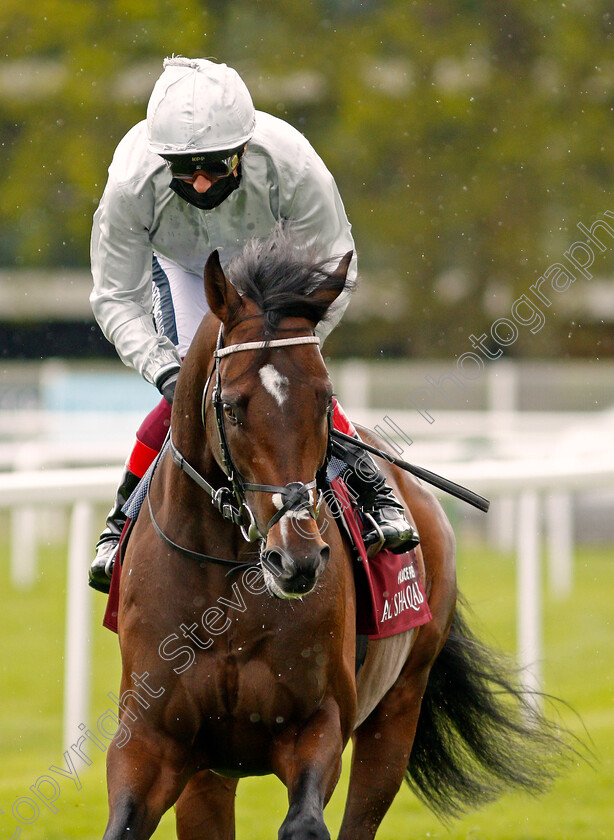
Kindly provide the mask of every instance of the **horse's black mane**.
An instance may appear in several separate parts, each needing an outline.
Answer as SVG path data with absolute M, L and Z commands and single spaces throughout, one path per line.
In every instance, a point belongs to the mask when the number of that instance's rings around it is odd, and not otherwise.
M 311 295 L 316 288 L 323 290 L 341 290 L 344 286 L 344 279 L 334 275 L 340 257 L 322 261 L 314 258 L 312 249 L 305 248 L 292 239 L 291 232 L 279 225 L 267 240 L 251 240 L 239 256 L 229 264 L 227 274 L 237 291 L 257 304 L 265 317 L 265 335 L 275 334 L 283 318 L 293 316 L 306 318 L 316 324 L 324 318 L 328 303 Z

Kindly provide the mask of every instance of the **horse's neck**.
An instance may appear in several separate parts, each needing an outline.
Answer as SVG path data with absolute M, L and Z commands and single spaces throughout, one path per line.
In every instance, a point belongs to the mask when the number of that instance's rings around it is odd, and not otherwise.
M 223 476 L 213 457 L 211 450 L 207 442 L 207 434 L 203 427 L 203 401 L 206 390 L 210 399 L 213 383 L 208 383 L 208 377 L 213 365 L 213 353 L 215 349 L 220 322 L 209 313 L 203 321 L 183 362 L 182 371 L 175 394 L 171 423 L 173 441 L 181 453 L 194 468 L 222 481 Z

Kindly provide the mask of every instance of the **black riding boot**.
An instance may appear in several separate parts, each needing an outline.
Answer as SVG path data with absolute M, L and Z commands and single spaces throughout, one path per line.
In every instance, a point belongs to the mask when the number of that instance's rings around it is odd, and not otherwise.
M 126 521 L 126 516 L 122 512 L 122 508 L 141 479 L 126 468 L 122 476 L 116 495 L 115 502 L 106 519 L 106 526 L 102 533 L 96 546 L 97 552 L 89 571 L 89 585 L 96 590 L 107 593 L 109 592 L 110 584 L 115 556 L 121 534 Z
M 333 443 L 333 454 L 349 466 L 341 477 L 363 512 L 366 522 L 366 526 L 363 538 L 368 555 L 373 556 L 384 548 L 398 555 L 410 550 L 419 544 L 419 537 L 417 531 L 407 520 L 404 508 L 386 482 L 386 478 L 368 452 L 346 441 L 340 442 L 336 439 Z

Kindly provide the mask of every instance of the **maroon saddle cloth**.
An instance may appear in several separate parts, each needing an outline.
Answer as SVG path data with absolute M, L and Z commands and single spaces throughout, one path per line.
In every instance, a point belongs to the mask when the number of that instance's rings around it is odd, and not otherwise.
M 422 581 L 419 576 L 418 564 L 414 548 L 405 554 L 394 554 L 386 549 L 369 559 L 362 538 L 362 525 L 358 511 L 353 505 L 343 482 L 335 478 L 330 485 L 339 502 L 355 551 L 354 573 L 357 599 L 357 634 L 366 635 L 372 640 L 387 638 L 426 623 L 432 618 Z
M 339 503 L 346 527 L 355 549 L 354 573 L 357 599 L 357 634 L 368 636 L 370 640 L 387 638 L 431 621 L 431 615 L 422 581 L 419 576 L 415 550 L 400 555 L 384 550 L 369 559 L 362 539 L 362 525 L 358 511 L 353 505 L 343 482 L 335 478 L 331 483 L 331 487 Z M 117 625 L 121 563 L 115 562 L 103 626 L 117 633 Z M 122 539 L 130 532 L 130 519 L 122 533 Z

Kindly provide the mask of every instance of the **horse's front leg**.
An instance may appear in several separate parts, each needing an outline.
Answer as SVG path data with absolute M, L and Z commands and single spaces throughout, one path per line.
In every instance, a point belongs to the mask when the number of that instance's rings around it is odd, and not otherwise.
M 320 709 L 295 735 L 281 737 L 274 749 L 274 765 L 276 773 L 288 788 L 289 810 L 278 834 L 278 840 L 330 840 L 330 835 L 324 822 L 323 810 L 331 795 L 340 775 L 343 738 L 338 705 L 331 698 Z
M 107 756 L 107 778 L 109 809 L 109 820 L 102 840 L 148 840 L 154 832 L 162 816 L 177 800 L 190 774 L 186 767 L 187 755 L 186 750 L 173 740 L 159 733 L 146 728 L 141 720 L 135 723 L 124 720 L 124 726 L 130 724 L 129 735 L 124 728 L 120 728 L 121 737 L 117 736 L 111 744 Z
M 235 840 L 235 796 L 238 780 L 220 777 L 207 769 L 194 775 L 187 784 L 176 805 L 177 840 L 201 840 L 205 837 L 209 840 Z

